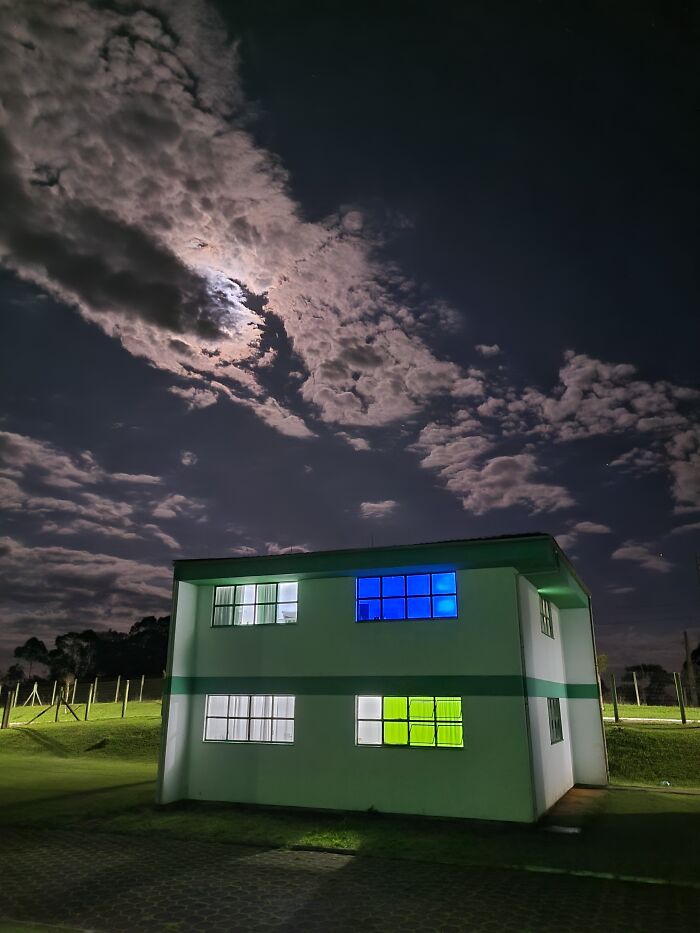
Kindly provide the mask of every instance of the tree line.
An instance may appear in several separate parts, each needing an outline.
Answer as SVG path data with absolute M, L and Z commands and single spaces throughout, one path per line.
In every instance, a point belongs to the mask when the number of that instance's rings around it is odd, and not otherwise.
M 128 632 L 120 632 L 112 629 L 97 631 L 90 629 L 58 635 L 55 639 L 54 648 L 48 648 L 40 638 L 31 637 L 15 648 L 14 653 L 17 663 L 11 665 L 0 679 L 4 684 L 11 686 L 29 680 L 41 679 L 60 680 L 69 679 L 92 680 L 96 677 L 115 678 L 119 675 L 132 678 L 143 674 L 150 677 L 162 676 L 166 663 L 170 616 L 158 617 L 148 616 L 131 626 Z

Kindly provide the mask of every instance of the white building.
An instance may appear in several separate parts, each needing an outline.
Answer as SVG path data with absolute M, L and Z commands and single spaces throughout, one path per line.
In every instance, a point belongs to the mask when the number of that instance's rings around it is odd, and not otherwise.
M 196 799 L 349 810 L 365 810 L 533 822 L 575 784 L 606 785 L 607 771 L 589 594 L 554 540 L 545 534 L 394 547 L 213 560 L 177 560 L 159 781 L 159 802 Z

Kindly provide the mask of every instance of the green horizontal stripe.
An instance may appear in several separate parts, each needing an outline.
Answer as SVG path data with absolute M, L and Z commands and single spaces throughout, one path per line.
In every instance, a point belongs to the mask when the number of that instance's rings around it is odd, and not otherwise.
M 531 696 L 579 698 L 598 698 L 597 684 L 566 684 L 515 675 L 396 675 L 386 676 L 368 675 L 364 676 L 317 677 L 313 676 L 174 676 L 166 680 L 166 692 L 177 695 L 192 695 L 248 693 L 306 695 L 421 695 L 462 696 Z

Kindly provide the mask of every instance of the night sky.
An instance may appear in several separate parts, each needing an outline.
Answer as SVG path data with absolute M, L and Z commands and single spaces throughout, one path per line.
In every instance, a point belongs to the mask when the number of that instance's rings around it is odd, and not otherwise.
M 323 3 L 257 0 L 227 4 L 0 0 L 0 575 L 0 667 L 25 638 L 109 625 L 124 629 L 146 614 L 168 612 L 172 559 L 414 542 L 540 531 L 554 533 L 592 591 L 599 646 L 616 666 L 653 660 L 678 670 L 684 628 L 700 640 L 700 595 L 694 557 L 700 546 L 699 90 L 700 14 L 691 2 L 603 2 Z

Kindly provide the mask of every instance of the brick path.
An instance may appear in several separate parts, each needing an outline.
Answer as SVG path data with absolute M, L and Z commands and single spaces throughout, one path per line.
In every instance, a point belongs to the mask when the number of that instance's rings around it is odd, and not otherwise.
M 0 859 L 0 918 L 70 925 L 79 929 L 129 933 L 166 933 L 292 931 L 335 933 L 460 933 L 652 933 L 696 930 L 700 913 L 700 894 L 697 890 L 496 869 L 472 869 L 405 861 L 394 861 L 319 853 L 260 850 L 237 846 L 73 832 L 14 829 L 3 831 Z

